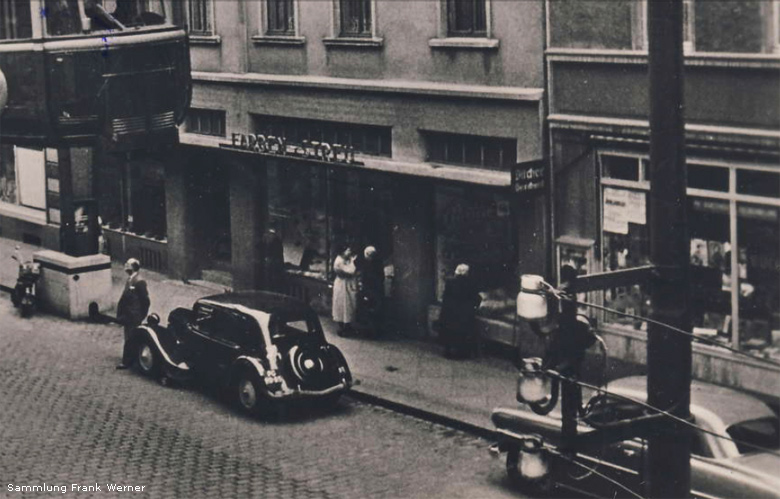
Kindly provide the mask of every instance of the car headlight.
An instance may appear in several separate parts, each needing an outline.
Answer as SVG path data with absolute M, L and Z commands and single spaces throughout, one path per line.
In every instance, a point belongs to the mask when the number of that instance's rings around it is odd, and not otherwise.
M 522 443 L 519 454 L 519 471 L 522 477 L 528 480 L 537 480 L 545 477 L 549 472 L 549 457 L 543 446 L 543 442 L 538 438 L 526 438 Z

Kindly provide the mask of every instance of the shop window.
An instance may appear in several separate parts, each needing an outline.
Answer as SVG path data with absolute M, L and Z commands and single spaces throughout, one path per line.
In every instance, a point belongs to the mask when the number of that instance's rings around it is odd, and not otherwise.
M 14 146 L 10 145 L 2 145 L 0 148 L 0 202 L 11 204 L 18 204 L 17 182 L 15 164 Z
M 195 109 L 189 109 L 186 121 L 186 131 L 190 133 L 223 137 L 226 135 L 226 112 L 219 110 Z
M 505 195 L 475 188 L 449 187 L 437 186 L 435 198 L 437 293 L 437 299 L 441 301 L 446 280 L 452 276 L 458 264 L 464 263 L 470 265 L 470 274 L 475 280 L 483 299 L 480 314 L 512 319 L 514 311 L 516 292 L 516 246 L 512 237 L 510 199 Z
M 357 172 L 306 164 L 295 161 L 268 160 L 269 209 L 271 220 L 282 240 L 285 266 L 289 272 L 319 279 L 326 279 L 339 248 L 347 243 L 359 254 L 368 245 L 376 247 L 385 262 L 389 262 L 392 255 L 392 219 L 393 201 L 390 180 L 385 176 L 368 172 Z
M 255 133 L 287 138 L 288 143 L 299 143 L 304 140 L 323 142 L 333 145 L 338 144 L 353 147 L 356 153 L 375 156 L 392 157 L 392 127 L 304 119 L 299 119 L 262 115 L 253 115 Z
M 46 181 L 44 151 L 35 149 L 31 149 L 8 145 L 3 145 L 0 151 L 0 202 L 41 210 L 46 210 Z
M 737 193 L 757 196 L 761 196 L 773 198 L 780 198 L 780 174 L 772 172 L 739 169 L 737 172 Z
M 294 0 L 267 0 L 266 6 L 267 12 L 267 25 L 266 34 L 273 35 L 292 36 L 296 34 L 295 15 L 295 9 Z
M 515 139 L 507 139 L 479 136 L 442 133 L 438 132 L 424 132 L 427 150 L 427 161 L 432 162 L 471 166 L 490 169 L 506 170 L 516 163 L 516 153 L 517 143 Z
M 689 197 L 688 205 L 690 236 L 691 294 L 692 317 L 694 332 L 730 344 L 732 308 L 730 287 L 731 265 L 731 251 L 729 205 L 728 201 L 695 197 Z
M 32 37 L 31 10 L 31 6 L 29 0 L 2 0 L 0 3 L 0 39 L 23 39 Z
M 691 188 L 722 192 L 728 192 L 729 188 L 729 170 L 725 168 L 688 163 L 687 168 L 688 187 Z
M 373 27 L 372 0 L 338 0 L 340 27 L 340 36 L 345 37 L 371 37 L 373 33 Z
M 288 270 L 311 277 L 323 279 L 327 277 L 328 256 L 327 231 L 328 227 L 327 190 L 327 170 L 320 166 L 273 160 L 268 160 L 268 180 L 269 210 L 270 219 L 282 240 L 285 265 Z
M 119 230 L 154 239 L 161 240 L 166 238 L 167 232 L 164 165 L 152 157 L 141 157 L 128 163 L 115 156 L 107 156 L 100 161 L 96 174 L 96 190 L 100 214 L 103 225 Z
M 487 13 L 486 0 L 446 0 L 447 16 L 448 36 L 453 37 L 462 37 L 466 36 L 481 37 L 487 36 Z
M 739 346 L 749 350 L 762 351 L 768 347 L 780 347 L 780 343 L 773 346 L 773 342 L 780 342 L 778 331 L 780 331 L 780 208 L 753 204 L 739 203 L 737 207 L 737 237 L 739 245 L 737 259 L 738 268 L 735 276 L 732 272 L 732 281 L 735 277 L 740 285 L 734 287 L 733 292 L 738 294 L 739 310 Z
M 691 275 L 691 307 L 694 334 L 766 355 L 776 355 L 780 348 L 780 253 L 780 209 L 775 205 L 780 193 L 780 174 L 766 170 L 744 168 L 737 166 L 711 166 L 695 160 L 688 163 L 690 253 Z M 613 162 L 614 154 L 606 153 L 599 156 L 602 162 L 602 238 L 604 271 L 609 271 L 650 264 L 648 225 L 649 221 L 648 174 L 646 159 L 625 154 L 626 159 Z M 648 294 L 639 285 L 607 290 L 604 294 L 605 305 L 633 315 L 646 316 L 649 312 Z M 644 323 L 607 313 L 604 320 L 644 329 Z M 634 166 L 628 167 L 630 159 L 639 165 L 637 175 Z M 766 197 L 766 205 L 755 202 L 759 197 Z M 712 191 L 714 196 L 708 197 L 707 191 Z M 731 239 L 736 229 L 736 240 Z

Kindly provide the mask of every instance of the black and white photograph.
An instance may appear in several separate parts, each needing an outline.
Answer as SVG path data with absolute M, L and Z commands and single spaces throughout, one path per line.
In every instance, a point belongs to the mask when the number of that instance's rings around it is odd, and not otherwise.
M 349 499 L 678 498 L 780 498 L 780 0 L 0 0 L 0 497 Z

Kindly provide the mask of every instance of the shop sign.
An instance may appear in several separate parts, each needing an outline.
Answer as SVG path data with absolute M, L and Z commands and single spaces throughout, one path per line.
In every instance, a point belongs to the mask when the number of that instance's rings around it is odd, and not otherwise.
M 268 136 L 260 134 L 254 134 L 232 133 L 230 144 L 223 144 L 223 147 L 241 150 L 264 155 L 292 157 L 334 163 L 357 165 L 363 164 L 355 159 L 353 146 L 306 140 L 298 142 L 292 142 L 281 136 Z
M 523 194 L 527 194 L 543 190 L 545 186 L 545 172 L 544 163 L 540 160 L 521 163 L 516 164 L 512 169 L 512 188 L 515 193 Z

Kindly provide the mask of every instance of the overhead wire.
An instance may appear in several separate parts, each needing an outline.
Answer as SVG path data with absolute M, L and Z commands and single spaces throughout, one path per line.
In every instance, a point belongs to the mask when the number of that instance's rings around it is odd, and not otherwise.
M 697 341 L 717 347 L 722 348 L 734 353 L 765 363 L 780 367 L 780 362 L 776 362 L 765 358 L 759 357 L 730 346 L 722 344 L 720 342 L 699 336 L 692 333 L 665 323 L 641 316 L 624 312 L 601 305 L 569 298 L 564 296 L 556 295 L 560 299 L 573 302 L 580 305 L 601 310 L 610 313 L 649 323 L 654 324 L 669 330 L 692 338 Z
M 652 324 L 657 325 L 671 331 L 690 337 L 695 340 L 718 348 L 722 348 L 736 354 L 764 363 L 775 366 L 780 367 L 780 363 L 772 360 L 756 356 L 720 342 L 699 336 L 693 333 L 659 321 L 646 317 L 621 311 L 608 307 L 589 302 L 581 301 L 567 296 L 564 291 L 557 288 L 543 280 L 543 284 L 547 287 L 547 291 L 560 300 L 565 301 L 569 301 L 579 305 L 597 309 L 610 313 Z
M 560 458 L 577 466 L 584 468 L 587 472 L 584 477 L 592 474 L 600 477 L 617 486 L 630 494 L 634 497 L 641 499 L 645 498 L 618 481 L 600 472 L 595 468 L 588 466 L 581 462 L 562 453 L 551 447 L 545 447 L 545 449 L 552 454 Z
M 616 393 L 605 389 L 561 374 L 553 370 L 545 370 L 547 374 L 560 380 L 569 382 L 594 391 L 615 397 L 629 402 L 634 403 L 670 418 L 682 424 L 704 433 L 748 447 L 780 457 L 780 452 L 725 435 L 703 428 L 685 419 L 675 415 L 669 412 L 637 399 Z

